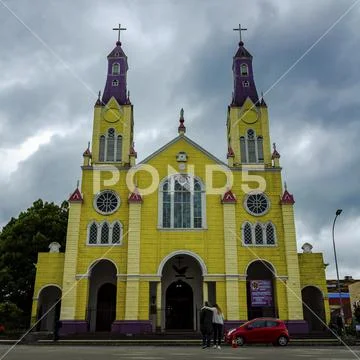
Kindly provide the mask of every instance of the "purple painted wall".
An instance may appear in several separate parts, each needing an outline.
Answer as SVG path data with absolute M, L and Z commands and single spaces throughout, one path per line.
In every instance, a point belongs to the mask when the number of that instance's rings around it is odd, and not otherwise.
M 122 321 L 115 321 L 112 325 L 111 332 L 125 334 L 139 334 L 152 333 L 152 322 L 148 320 L 136 320 L 130 321 L 131 320 L 124 321 L 126 320 Z

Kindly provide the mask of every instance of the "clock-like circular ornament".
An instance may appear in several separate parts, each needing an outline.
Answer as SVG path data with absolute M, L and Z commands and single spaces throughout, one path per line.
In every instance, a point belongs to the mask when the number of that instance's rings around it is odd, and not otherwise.
M 104 115 L 104 119 L 108 122 L 112 123 L 116 122 L 121 119 L 121 114 L 118 108 L 114 107 L 109 107 L 109 108 L 105 110 Z
M 240 116 L 240 119 L 245 123 L 249 124 L 253 124 L 258 121 L 260 114 L 257 108 L 256 107 L 252 107 L 254 108 L 244 109 L 244 110 Z

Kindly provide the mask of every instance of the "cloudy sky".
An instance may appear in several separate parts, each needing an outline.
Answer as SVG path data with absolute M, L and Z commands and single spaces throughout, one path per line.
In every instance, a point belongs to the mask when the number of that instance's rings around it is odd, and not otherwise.
M 141 160 L 177 135 L 179 108 L 184 108 L 188 136 L 221 159 L 226 161 L 226 112 L 232 93 L 232 57 L 237 50 L 238 36 L 232 29 L 240 23 L 249 29 L 244 35 L 245 45 L 254 57 L 255 78 L 258 90 L 266 92 L 265 99 L 269 108 L 272 138 L 281 154 L 283 177 L 296 200 L 296 223 L 299 249 L 304 242 L 312 243 L 315 251 L 323 251 L 329 279 L 335 276 L 331 232 L 336 209 L 344 209 L 336 224 L 336 238 L 339 262 L 340 276 L 351 275 L 360 278 L 359 248 L 360 236 L 360 153 L 357 149 L 360 130 L 360 36 L 358 29 L 360 0 L 259 0 L 255 1 L 233 0 L 144 0 L 84 1 L 0 0 L 0 227 L 38 198 L 59 203 L 66 199 L 80 177 L 82 154 L 91 138 L 93 107 L 98 91 L 104 88 L 106 69 L 106 56 L 114 46 L 116 35 L 111 29 L 120 22 L 128 29 L 122 36 L 123 48 L 129 59 L 128 85 L 135 110 L 135 133 L 136 149 Z

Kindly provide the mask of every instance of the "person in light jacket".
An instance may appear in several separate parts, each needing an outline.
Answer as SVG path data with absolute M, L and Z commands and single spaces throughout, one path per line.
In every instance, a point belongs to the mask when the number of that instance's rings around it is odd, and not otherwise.
M 214 342 L 213 348 L 216 348 L 221 349 L 221 342 L 223 337 L 223 333 L 224 319 L 222 311 L 218 304 L 215 304 L 214 307 L 209 307 L 207 308 L 213 311 L 212 323 L 213 327 L 213 344 Z

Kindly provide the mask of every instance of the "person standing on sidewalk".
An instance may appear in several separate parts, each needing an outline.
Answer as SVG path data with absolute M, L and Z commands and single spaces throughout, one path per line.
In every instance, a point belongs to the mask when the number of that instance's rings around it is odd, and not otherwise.
M 223 337 L 223 333 L 224 319 L 222 311 L 218 304 L 215 304 L 214 307 L 210 307 L 205 304 L 204 308 L 212 311 L 213 313 L 212 319 L 213 333 L 213 341 L 214 345 L 213 348 L 216 348 L 221 349 L 221 342 Z
M 215 304 L 213 308 L 210 309 L 213 311 L 212 326 L 213 324 L 213 338 L 214 346 L 212 347 L 216 348 L 221 349 L 221 342 L 223 337 L 223 333 L 224 319 L 222 311 L 218 304 Z
M 207 301 L 205 301 L 204 306 L 201 310 L 200 315 L 200 329 L 202 336 L 202 348 L 204 349 L 210 347 L 212 331 L 213 329 L 212 325 L 213 313 Z

